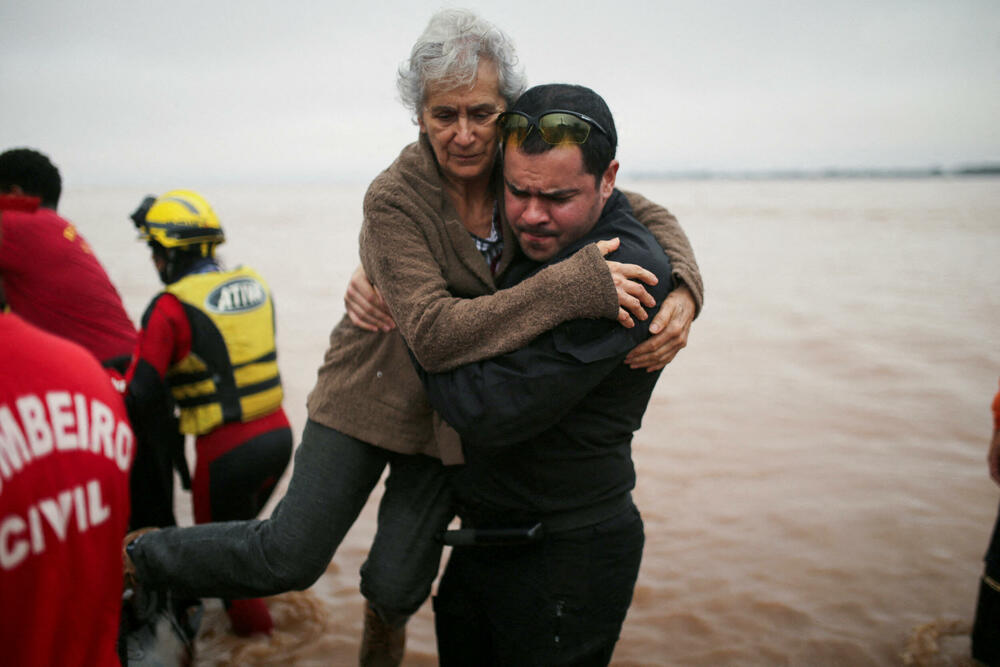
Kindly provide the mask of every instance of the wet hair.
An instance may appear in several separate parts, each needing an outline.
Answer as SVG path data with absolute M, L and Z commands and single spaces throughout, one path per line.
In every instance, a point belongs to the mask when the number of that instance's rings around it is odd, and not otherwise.
M 29 148 L 14 148 L 0 154 L 0 192 L 7 192 L 14 186 L 18 186 L 28 195 L 40 198 L 42 207 L 56 209 L 61 195 L 62 184 L 60 173 L 46 155 Z
M 617 134 L 612 114 L 604 99 L 591 89 L 580 85 L 560 84 L 546 84 L 530 88 L 516 101 L 511 110 L 518 111 L 534 116 L 549 110 L 558 109 L 579 112 L 597 121 L 608 133 L 608 135 L 593 127 L 586 142 L 580 145 L 585 173 L 593 174 L 598 183 L 617 153 Z M 539 132 L 532 130 L 517 148 L 528 154 L 538 154 L 551 150 L 554 146 L 544 141 Z
M 463 9 L 445 9 L 436 13 L 412 48 L 409 59 L 398 68 L 397 87 L 401 101 L 414 113 L 414 120 L 421 115 L 429 84 L 455 88 L 474 85 L 480 61 L 485 59 L 494 63 L 497 69 L 499 91 L 509 107 L 526 88 L 526 78 L 518 60 L 512 40 L 502 31 L 473 12 Z

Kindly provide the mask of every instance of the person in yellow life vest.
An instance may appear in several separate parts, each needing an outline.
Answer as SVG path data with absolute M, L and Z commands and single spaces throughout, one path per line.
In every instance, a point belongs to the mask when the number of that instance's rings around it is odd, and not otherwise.
M 290 459 L 293 442 L 289 421 L 282 407 L 283 392 L 276 358 L 275 313 L 269 288 L 259 273 L 245 266 L 225 271 L 215 257 L 215 247 L 226 240 L 218 218 L 208 202 L 196 192 L 175 189 L 159 197 L 148 196 L 131 216 L 142 239 L 148 242 L 154 263 L 165 288 L 154 297 L 144 314 L 135 353 L 127 375 L 127 400 L 133 419 L 155 414 L 172 398 L 179 411 L 179 431 L 196 437 L 197 462 L 191 481 L 195 523 L 253 519 L 263 508 Z M 236 634 L 270 633 L 273 626 L 266 604 L 260 599 L 224 601 Z

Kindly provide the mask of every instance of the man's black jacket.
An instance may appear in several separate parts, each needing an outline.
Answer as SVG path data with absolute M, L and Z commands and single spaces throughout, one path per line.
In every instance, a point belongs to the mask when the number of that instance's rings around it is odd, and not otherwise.
M 417 367 L 433 408 L 462 435 L 466 464 L 454 480 L 460 503 L 478 516 L 494 516 L 499 525 L 513 525 L 554 513 L 583 508 L 622 496 L 632 489 L 636 480 L 630 450 L 632 436 L 639 426 L 659 373 L 632 370 L 622 363 L 629 350 L 648 336 L 648 324 L 672 286 L 670 261 L 652 235 L 633 217 L 626 198 L 616 190 L 605 205 L 599 220 L 588 234 L 563 250 L 545 264 L 560 261 L 588 243 L 618 237 L 622 244 L 608 259 L 640 265 L 656 274 L 660 283 L 647 288 L 657 301 L 648 318 L 629 330 L 609 319 L 582 319 L 565 322 L 519 350 L 443 373 L 429 374 Z M 521 256 L 503 276 L 498 287 L 511 287 L 546 265 Z

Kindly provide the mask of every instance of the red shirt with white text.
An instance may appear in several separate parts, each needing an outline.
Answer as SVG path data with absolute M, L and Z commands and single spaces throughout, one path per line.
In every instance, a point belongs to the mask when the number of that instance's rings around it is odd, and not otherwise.
M 36 328 L 11 312 L 0 317 L 0 562 L 0 663 L 14 665 L 118 665 L 116 648 L 122 592 L 121 545 L 129 515 L 129 474 L 135 443 L 122 397 L 92 354 L 80 346 Z

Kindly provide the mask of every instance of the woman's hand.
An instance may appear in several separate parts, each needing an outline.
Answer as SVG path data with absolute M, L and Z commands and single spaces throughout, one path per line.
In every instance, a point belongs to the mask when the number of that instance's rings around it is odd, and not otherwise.
M 656 285 L 658 280 L 655 274 L 635 264 L 626 264 L 613 261 L 605 260 L 610 272 L 618 294 L 619 304 L 618 322 L 627 328 L 632 328 L 635 324 L 630 314 L 643 321 L 648 317 L 644 307 L 651 307 L 655 305 L 655 300 L 646 290 L 639 280 L 649 285 Z M 620 241 L 617 237 L 609 240 L 598 241 L 596 245 L 603 256 L 618 249 Z
M 669 293 L 649 327 L 651 335 L 648 339 L 635 347 L 625 358 L 625 363 L 634 369 L 644 369 L 650 372 L 659 370 L 666 366 L 687 343 L 690 327 L 695 315 L 695 302 L 691 292 L 686 286 L 682 285 Z
M 393 330 L 396 325 L 381 294 L 368 280 L 363 267 L 359 265 L 352 275 L 345 294 L 344 301 L 347 314 L 355 325 L 365 330 L 387 332 Z

